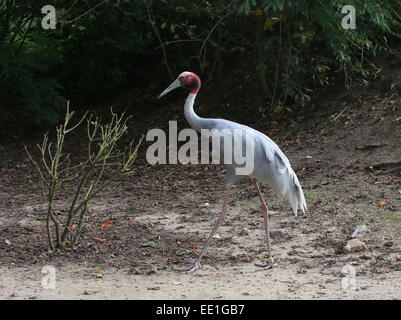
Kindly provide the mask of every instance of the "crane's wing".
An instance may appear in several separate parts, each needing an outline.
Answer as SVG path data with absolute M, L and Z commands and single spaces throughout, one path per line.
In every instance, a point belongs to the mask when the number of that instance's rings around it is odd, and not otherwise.
M 270 163 L 272 175 L 270 182 L 277 191 L 279 191 L 282 196 L 287 196 L 291 204 L 293 211 L 296 217 L 299 208 L 304 213 L 307 209 L 306 203 L 302 188 L 296 175 L 292 168 L 288 159 L 280 149 L 270 138 L 266 137 L 267 139 L 264 144 L 266 157 Z

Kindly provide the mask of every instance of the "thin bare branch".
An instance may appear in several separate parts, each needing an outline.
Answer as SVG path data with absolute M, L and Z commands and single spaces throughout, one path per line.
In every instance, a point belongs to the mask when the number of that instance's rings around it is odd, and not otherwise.
M 166 65 L 166 67 L 171 78 L 174 79 L 174 76 L 172 72 L 168 63 L 166 49 L 157 27 L 155 19 L 153 15 L 152 8 L 152 0 L 144 0 L 147 10 L 149 21 L 156 35 L 160 42 L 163 53 L 164 60 Z

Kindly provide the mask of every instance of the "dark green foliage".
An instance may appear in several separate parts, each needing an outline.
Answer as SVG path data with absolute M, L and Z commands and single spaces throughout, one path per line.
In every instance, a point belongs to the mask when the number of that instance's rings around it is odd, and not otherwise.
M 70 68 L 63 70 L 62 78 L 68 93 L 89 100 L 100 93 L 112 93 L 116 90 L 129 86 L 129 81 L 133 79 L 141 79 L 144 73 L 151 70 L 150 65 L 147 71 L 145 61 L 149 52 L 148 45 L 153 36 L 142 1 L 110 1 L 101 5 L 91 13 L 85 14 L 89 8 L 76 6 L 71 10 L 66 18 L 84 16 L 71 23 L 63 24 L 63 43 L 65 63 Z M 94 7 L 100 1 L 89 1 L 90 6 Z
M 34 124 L 38 124 L 43 121 L 47 121 L 51 123 L 56 123 L 59 118 L 58 110 L 65 104 L 65 99 L 60 96 L 60 91 L 61 87 L 58 81 L 52 74 L 52 67 L 57 66 L 58 56 L 51 57 L 53 52 L 50 49 L 41 51 L 39 46 L 35 46 L 29 50 L 16 54 L 16 48 L 11 45 L 7 46 L 3 45 L 1 49 L 0 64 L 1 69 L 0 76 L 0 96 L 9 103 L 18 107 L 23 106 L 29 111 Z
M 370 60 L 376 55 L 390 51 L 390 39 L 400 38 L 401 22 L 400 16 L 401 4 L 400 0 L 392 1 L 371 0 L 367 1 L 359 0 L 347 1 L 346 5 L 353 5 L 356 10 L 356 29 L 343 29 L 341 22 L 345 14 L 340 13 L 345 2 L 335 0 L 331 1 L 320 1 L 298 0 L 294 1 L 276 0 L 242 0 L 239 9 L 239 13 L 246 16 L 248 23 L 257 16 L 263 21 L 257 27 L 256 34 L 261 33 L 258 42 L 250 43 L 246 51 L 250 52 L 253 46 L 262 47 L 263 55 L 255 55 L 256 73 L 262 73 L 258 78 L 260 91 L 265 97 L 264 110 L 272 112 L 280 112 L 286 104 L 306 106 L 311 99 L 312 94 L 322 86 L 330 84 L 334 77 L 341 75 L 345 79 L 347 87 L 351 85 L 354 80 L 365 81 L 376 74 L 378 67 Z
M 368 80 L 380 70 L 371 60 L 375 56 L 392 52 L 391 46 L 401 37 L 401 0 L 349 0 L 346 4 L 356 6 L 356 30 L 346 30 L 341 27 L 343 1 L 279 0 L 186 1 L 176 0 L 120 0 L 54 1 L 58 22 L 56 30 L 43 30 L 40 25 L 42 16 L 40 9 L 47 1 L 20 0 L 4 0 L 0 5 L 0 103 L 29 110 L 34 122 L 48 121 L 54 123 L 58 118 L 58 110 L 65 98 L 87 104 L 121 90 L 138 87 L 145 91 L 152 83 L 162 82 L 187 68 L 195 71 L 216 87 L 216 98 L 223 98 L 228 95 L 246 91 L 250 97 L 256 97 L 255 111 L 267 115 L 275 115 L 298 106 L 307 106 L 318 89 L 331 83 L 334 79 L 343 78 L 347 86 Z
M 65 100 L 60 94 L 61 86 L 57 77 L 57 70 L 62 63 L 62 59 L 56 38 L 44 33 L 40 26 L 40 8 L 48 2 L 42 1 L 14 1 L 6 0 L 1 3 L 0 8 L 0 101 L 3 106 L 22 108 L 28 111 L 34 124 L 39 124 L 44 121 L 55 124 L 59 118 L 59 109 L 65 104 Z

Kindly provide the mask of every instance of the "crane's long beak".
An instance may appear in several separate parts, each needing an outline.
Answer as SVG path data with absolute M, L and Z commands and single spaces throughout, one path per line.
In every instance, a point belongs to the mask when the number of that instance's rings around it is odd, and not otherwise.
M 167 87 L 157 98 L 158 99 L 165 95 L 169 92 L 179 87 L 181 87 L 181 84 L 179 80 L 177 79 Z

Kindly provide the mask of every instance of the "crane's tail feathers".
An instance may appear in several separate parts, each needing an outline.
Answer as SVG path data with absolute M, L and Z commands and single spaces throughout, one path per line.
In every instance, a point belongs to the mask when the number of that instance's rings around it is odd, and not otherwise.
M 295 216 L 297 216 L 298 210 L 299 208 L 304 214 L 307 209 L 306 203 L 302 188 L 297 177 L 295 173 L 292 169 L 293 168 L 289 167 L 288 170 L 290 181 L 288 188 L 286 193 L 288 197 Z

